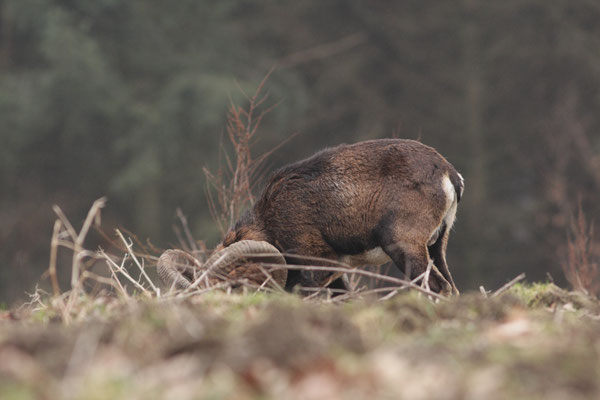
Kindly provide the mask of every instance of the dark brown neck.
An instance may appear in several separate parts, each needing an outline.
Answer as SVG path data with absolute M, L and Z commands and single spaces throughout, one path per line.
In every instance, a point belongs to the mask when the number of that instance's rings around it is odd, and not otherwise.
M 243 240 L 268 241 L 267 235 L 262 224 L 256 219 L 253 211 L 249 210 L 244 214 L 234 226 L 228 231 L 223 240 L 222 245 L 226 247 L 233 243 Z

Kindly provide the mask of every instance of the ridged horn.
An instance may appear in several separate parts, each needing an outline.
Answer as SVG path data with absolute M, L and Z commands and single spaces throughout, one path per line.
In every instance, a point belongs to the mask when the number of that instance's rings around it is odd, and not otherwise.
M 278 249 L 269 243 L 264 241 L 244 240 L 234 243 L 212 255 L 205 263 L 203 269 L 214 272 L 216 274 L 227 276 L 236 268 L 236 264 L 242 260 L 246 260 L 250 262 L 261 263 L 286 264 L 285 259 Z M 287 269 L 272 269 L 270 273 L 274 281 L 279 285 L 284 287 L 287 279 Z
M 200 265 L 198 261 L 191 255 L 181 250 L 171 249 L 165 251 L 160 257 L 157 263 L 157 271 L 159 276 L 165 285 L 169 288 L 173 287 L 177 289 L 185 289 L 190 287 L 195 278 L 195 271 Z

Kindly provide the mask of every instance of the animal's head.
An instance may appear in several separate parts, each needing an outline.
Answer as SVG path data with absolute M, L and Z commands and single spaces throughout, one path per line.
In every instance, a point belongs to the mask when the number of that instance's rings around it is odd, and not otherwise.
M 268 280 L 267 285 L 285 287 L 287 276 L 287 269 L 270 268 L 265 264 L 285 264 L 285 259 L 275 247 L 265 241 L 243 240 L 224 247 L 219 247 L 203 265 L 190 254 L 181 250 L 167 250 L 160 257 L 157 264 L 158 274 L 168 288 L 187 289 L 200 286 L 213 285 L 220 281 L 237 280 L 242 278 L 253 283 L 260 285 Z

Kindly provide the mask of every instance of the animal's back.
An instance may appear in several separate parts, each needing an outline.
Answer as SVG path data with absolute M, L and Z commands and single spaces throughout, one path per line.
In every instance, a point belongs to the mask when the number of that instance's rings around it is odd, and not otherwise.
M 441 181 L 443 175 L 455 173 L 453 167 L 434 149 L 413 140 L 393 139 L 383 139 L 338 146 L 326 149 L 308 158 L 285 167 L 275 173 L 254 210 L 261 219 L 270 222 L 266 229 L 285 251 L 295 250 L 305 245 L 301 241 L 309 242 L 314 247 L 319 245 L 327 252 L 326 243 L 336 254 L 358 254 L 378 246 L 377 227 L 395 203 L 399 212 L 404 208 L 410 208 L 406 202 L 419 202 L 422 197 L 432 198 L 431 183 L 437 180 Z M 433 197 L 439 197 L 439 203 L 446 202 L 443 194 L 433 193 Z M 316 243 L 320 238 L 324 243 Z

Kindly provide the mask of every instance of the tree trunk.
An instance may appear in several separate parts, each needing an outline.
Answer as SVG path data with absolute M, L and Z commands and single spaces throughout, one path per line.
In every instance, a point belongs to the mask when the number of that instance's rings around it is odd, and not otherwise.
M 469 161 L 465 170 L 466 190 L 463 209 L 467 210 L 464 215 L 472 247 L 466 253 L 467 267 L 472 273 L 468 274 L 476 280 L 484 277 L 483 265 L 485 265 L 485 255 L 482 249 L 482 227 L 484 219 L 484 212 L 487 208 L 486 203 L 486 152 L 483 127 L 483 103 L 484 79 L 482 71 L 482 59 L 479 29 L 477 15 L 480 0 L 464 0 L 464 5 L 467 16 L 463 30 L 463 46 L 465 126 L 467 157 Z

